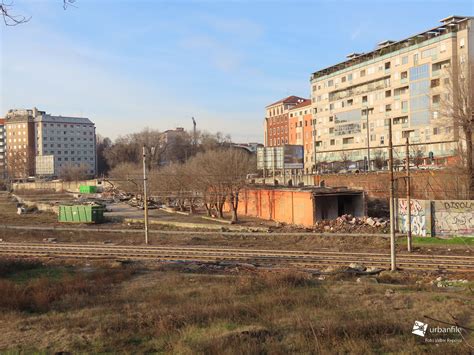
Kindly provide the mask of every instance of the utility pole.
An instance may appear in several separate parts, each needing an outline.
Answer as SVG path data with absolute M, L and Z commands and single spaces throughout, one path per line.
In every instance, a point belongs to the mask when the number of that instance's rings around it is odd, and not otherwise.
M 395 229 L 394 206 L 394 175 L 393 164 L 394 166 L 393 157 L 393 151 L 392 128 L 392 120 L 390 117 L 389 132 L 389 153 L 390 175 L 390 238 L 391 260 L 391 271 L 396 271 L 396 262 L 395 233 Z
M 409 144 L 409 138 L 407 135 L 406 142 L 406 185 L 407 217 L 407 251 L 410 252 L 412 251 L 412 245 L 411 210 L 411 188 L 410 167 Z
M 148 197 L 147 190 L 147 177 L 146 156 L 146 148 L 144 144 L 143 149 L 143 187 L 144 213 L 144 217 L 145 239 L 145 244 L 148 244 L 148 206 L 147 201 Z
M 370 141 L 369 122 L 369 111 L 368 106 L 365 106 L 366 114 L 366 123 L 367 141 L 367 171 L 370 171 Z

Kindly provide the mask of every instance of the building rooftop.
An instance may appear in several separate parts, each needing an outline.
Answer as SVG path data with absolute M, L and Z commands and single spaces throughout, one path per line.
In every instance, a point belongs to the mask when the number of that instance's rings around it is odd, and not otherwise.
M 282 190 L 298 192 L 306 191 L 311 192 L 314 196 L 325 195 L 355 194 L 359 194 L 363 193 L 363 190 L 349 188 L 345 186 L 336 187 L 318 186 L 297 186 L 289 187 L 291 186 L 274 185 L 252 184 L 247 186 L 253 189 L 278 190 Z
M 47 114 L 46 115 L 42 115 L 35 117 L 35 121 L 38 122 L 48 122 L 67 123 L 84 124 L 93 125 L 94 123 L 87 118 L 83 117 L 74 117 L 58 116 L 54 116 Z
M 298 104 L 291 108 L 291 110 L 293 110 L 308 106 L 312 105 L 311 104 L 311 100 L 309 99 L 304 99 L 304 101 Z
M 302 102 L 306 99 L 292 95 L 268 105 L 265 107 L 270 107 L 279 104 L 297 104 Z
M 338 71 L 361 63 L 374 58 L 423 42 L 435 37 L 448 33 L 457 31 L 459 24 L 469 19 L 473 19 L 473 17 L 467 16 L 457 16 L 453 15 L 439 21 L 443 24 L 436 27 L 404 39 L 399 41 L 386 40 L 379 43 L 375 49 L 366 53 L 352 53 L 347 56 L 348 60 L 339 63 L 315 72 L 311 76 L 311 80 L 326 76 Z

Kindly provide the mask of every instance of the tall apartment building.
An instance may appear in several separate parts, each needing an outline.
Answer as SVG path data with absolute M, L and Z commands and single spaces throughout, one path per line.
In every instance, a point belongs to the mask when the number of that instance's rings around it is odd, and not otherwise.
M 416 152 L 424 157 L 433 157 L 442 163 L 457 154 L 459 135 L 458 127 L 447 117 L 441 117 L 439 107 L 442 100 L 456 100 L 456 94 L 448 91 L 454 73 L 462 67 L 473 63 L 474 51 L 473 18 L 452 16 L 441 20 L 441 25 L 400 41 L 386 41 L 379 43 L 376 49 L 367 53 L 351 53 L 345 61 L 313 73 L 311 77 L 312 92 L 311 97 L 316 130 L 315 134 L 316 162 L 331 162 L 345 160 L 357 161 L 362 168 L 369 151 L 372 164 L 376 155 L 387 156 L 389 126 L 392 121 L 395 158 L 404 159 L 403 145 L 409 136 L 412 153 Z
M 0 119 L 0 179 L 4 179 L 6 176 L 6 140 L 5 119 L 1 118 Z
M 35 108 L 31 110 L 10 110 L 7 114 L 7 145 L 9 153 L 7 163 L 11 167 L 12 177 L 25 177 L 15 171 L 15 161 L 10 159 L 10 152 L 15 152 L 21 145 L 16 145 L 18 139 L 22 140 L 22 148 L 27 150 L 30 158 L 28 162 L 29 175 L 48 176 L 60 176 L 62 168 L 73 166 L 81 166 L 91 175 L 96 175 L 96 142 L 95 125 L 88 118 L 76 117 L 53 116 Z M 18 132 L 14 130 L 26 130 L 23 132 Z
M 264 123 L 264 146 L 281 146 L 285 144 L 289 144 L 289 110 L 298 104 L 302 103 L 305 99 L 297 96 L 290 96 L 266 106 L 266 115 Z
M 33 114 L 33 110 L 10 110 L 5 117 L 6 145 L 6 157 L 7 175 L 11 178 L 27 178 L 35 175 L 35 127 Z

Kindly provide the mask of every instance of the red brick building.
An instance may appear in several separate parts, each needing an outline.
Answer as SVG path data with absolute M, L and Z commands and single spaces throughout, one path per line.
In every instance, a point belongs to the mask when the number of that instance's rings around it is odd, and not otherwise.
M 266 106 L 266 115 L 264 125 L 264 140 L 265 146 L 280 146 L 285 144 L 289 144 L 289 110 L 307 99 L 295 96 L 290 96 Z

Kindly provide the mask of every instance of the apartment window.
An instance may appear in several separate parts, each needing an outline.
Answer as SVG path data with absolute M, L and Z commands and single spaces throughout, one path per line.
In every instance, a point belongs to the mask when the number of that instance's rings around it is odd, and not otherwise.
M 407 79 L 408 77 L 408 72 L 406 71 L 402 72 L 401 72 L 400 76 L 401 80 Z
M 335 139 L 331 139 L 330 141 L 330 145 L 333 146 L 335 145 Z
M 315 85 L 312 86 L 312 91 L 316 91 L 317 86 Z
M 353 74 L 352 73 L 347 75 L 347 79 L 348 81 L 352 81 L 353 77 Z
M 384 66 L 385 68 L 385 70 L 389 70 L 391 66 L 391 62 L 386 62 Z
M 353 144 L 354 142 L 354 137 L 346 137 L 348 138 L 343 138 L 343 144 Z
M 334 105 L 332 102 L 329 107 L 331 111 L 332 110 L 334 109 Z
M 380 139 L 380 144 L 383 145 L 384 143 L 384 136 L 381 136 Z
M 348 101 L 347 99 L 347 104 L 348 106 L 352 106 L 353 104 L 353 99 L 349 99 Z
M 391 104 L 387 104 L 386 106 L 385 104 L 385 112 L 387 112 L 391 111 Z
M 433 111 L 432 115 L 433 119 L 437 119 L 439 116 L 439 115 L 438 111 Z
M 446 43 L 445 45 L 444 43 L 440 45 L 440 52 L 445 52 L 446 50 Z
M 419 57 L 417 53 L 413 55 L 413 60 L 415 65 L 418 63 L 418 59 Z
M 346 82 L 346 78 L 344 75 L 341 79 L 342 84 L 343 83 Z
M 327 85 L 328 87 L 333 86 L 334 82 L 332 79 L 330 80 L 328 80 Z
M 333 122 L 334 120 L 334 116 L 330 116 L 329 118 L 329 122 Z
M 364 69 L 365 70 L 361 70 L 360 73 L 360 77 L 364 77 L 366 74 L 366 70 Z
M 433 135 L 437 135 L 441 133 L 441 129 L 438 127 L 434 127 L 433 130 Z
M 443 85 L 449 85 L 450 79 L 448 78 L 444 78 L 443 81 Z
M 367 103 L 368 101 L 368 97 L 366 96 L 362 96 L 362 103 Z
M 408 108 L 408 101 L 401 101 L 401 107 L 402 111 L 406 111 Z
M 464 48 L 465 44 L 465 40 L 466 39 L 462 38 L 460 40 L 460 48 Z
M 430 84 L 431 88 L 433 88 L 438 87 L 440 84 L 440 79 L 438 78 L 436 79 L 432 79 L 431 82 L 431 86 Z
M 332 134 L 334 133 L 334 128 L 332 127 L 330 128 L 329 129 L 329 133 Z
M 391 97 L 391 90 L 387 90 L 386 92 L 385 90 L 385 96 L 386 98 Z
M 439 94 L 438 95 L 434 95 L 432 98 L 432 104 L 435 105 L 439 105 L 441 98 Z

